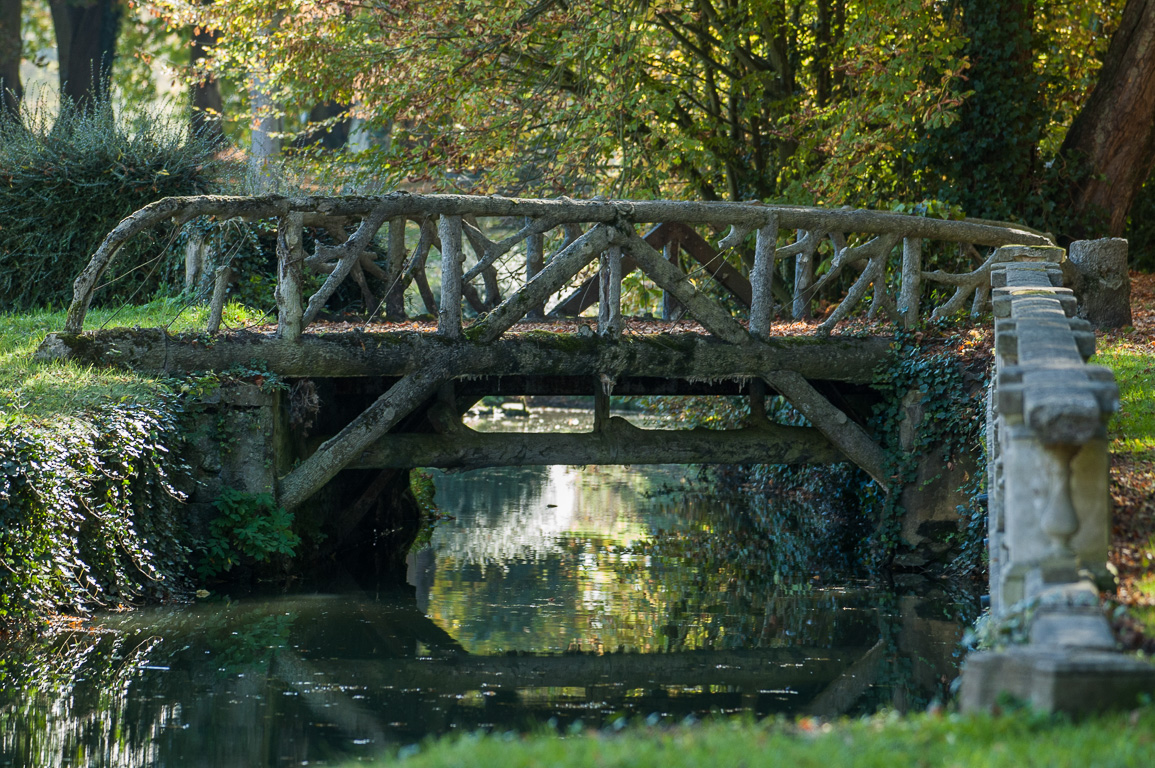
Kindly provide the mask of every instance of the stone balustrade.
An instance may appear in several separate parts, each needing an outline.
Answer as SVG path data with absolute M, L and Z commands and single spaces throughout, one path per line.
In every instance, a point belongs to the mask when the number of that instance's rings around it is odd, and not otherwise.
M 995 375 L 988 400 L 988 474 L 991 625 L 1008 647 L 970 654 L 964 669 L 962 695 L 963 709 L 990 708 L 1006 693 L 1044 709 L 1079 712 L 1135 703 L 1138 694 L 1155 690 L 1155 666 L 1120 654 L 1099 599 L 1099 590 L 1113 583 L 1107 564 L 1110 532 L 1109 459 L 1106 424 L 1119 405 L 1118 390 L 1111 370 L 1086 363 L 1096 348 L 1091 323 L 1076 316 L 1079 302 L 1070 288 L 1063 287 L 1066 253 L 1059 247 L 1009 247 L 997 249 L 991 274 L 995 332 Z

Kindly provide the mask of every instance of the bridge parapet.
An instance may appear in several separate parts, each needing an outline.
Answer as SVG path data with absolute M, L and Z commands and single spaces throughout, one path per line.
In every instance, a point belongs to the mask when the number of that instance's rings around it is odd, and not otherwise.
M 1081 569 L 1100 579 L 1106 578 L 1109 521 L 1107 419 L 1118 407 L 1118 391 L 1111 370 L 1085 363 L 1094 352 L 1095 337 L 1088 323 L 1075 317 L 1076 297 L 1062 285 L 1062 248 L 1003 248 L 995 252 L 996 267 L 992 272 L 996 365 L 989 415 L 991 598 L 995 615 L 1026 599 L 1035 597 L 1049 584 L 1075 582 Z
M 1008 693 L 1039 708 L 1077 713 L 1135 704 L 1138 695 L 1155 688 L 1155 666 L 1120 654 L 1099 600 L 1099 589 L 1112 581 L 1107 565 L 1110 530 L 1109 463 L 1106 422 L 1118 408 L 1119 393 L 1110 369 L 1085 364 L 1094 352 L 1095 337 L 1087 322 L 1074 317 L 1077 299 L 1062 283 L 1062 248 L 998 248 L 992 273 L 996 370 L 988 400 L 988 475 L 991 624 L 1000 628 L 1015 628 L 1010 646 L 969 654 L 963 671 L 961 701 L 963 709 L 990 709 Z

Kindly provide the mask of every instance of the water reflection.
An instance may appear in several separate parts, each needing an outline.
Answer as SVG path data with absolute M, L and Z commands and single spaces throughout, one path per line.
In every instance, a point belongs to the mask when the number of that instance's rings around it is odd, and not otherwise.
M 919 706 L 945 691 L 964 607 L 941 592 L 895 594 L 799 569 L 797 557 L 776 558 L 756 525 L 787 525 L 796 515 L 686 498 L 681 468 L 516 468 L 436 475 L 438 503 L 454 518 L 436 531 L 429 548 L 410 556 L 409 588 L 370 592 L 350 586 L 336 593 L 225 600 L 102 617 L 96 633 L 61 633 L 46 644 L 6 650 L 0 657 L 0 766 L 272 766 L 365 759 L 432 734 L 480 728 L 521 729 L 549 721 L 597 725 L 620 716 L 679 718 L 723 712 L 862 712 L 882 704 Z M 787 550 L 785 530 L 772 536 Z

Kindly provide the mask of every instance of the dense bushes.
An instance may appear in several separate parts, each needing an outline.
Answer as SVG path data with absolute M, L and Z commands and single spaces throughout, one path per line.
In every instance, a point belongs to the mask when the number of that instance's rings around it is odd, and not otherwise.
M 78 611 L 117 605 L 139 599 L 165 597 L 182 590 L 187 557 L 176 512 L 180 493 L 173 485 L 184 469 L 169 448 L 179 442 L 175 407 L 162 402 L 152 405 L 118 402 L 90 412 L 85 418 L 62 418 L 50 423 L 0 416 L 0 631 L 18 627 L 57 610 Z
M 56 119 L 42 111 L 29 111 L 19 125 L 0 117 L 0 307 L 15 309 L 68 304 L 74 280 L 104 236 L 124 217 L 152 201 L 171 195 L 197 194 L 206 191 L 213 147 L 205 140 L 190 139 L 178 120 L 154 113 L 126 112 L 115 118 L 110 108 L 82 111 L 65 106 Z M 174 276 L 181 262 L 168 252 L 163 235 L 135 238 L 117 262 L 119 271 L 104 278 L 117 281 L 97 294 L 98 302 L 122 301 L 135 294 L 141 301 L 152 297 L 163 283 Z

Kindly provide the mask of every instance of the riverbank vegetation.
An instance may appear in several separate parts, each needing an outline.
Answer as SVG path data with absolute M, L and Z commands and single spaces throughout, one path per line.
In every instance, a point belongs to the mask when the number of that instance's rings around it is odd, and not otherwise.
M 188 590 L 188 540 L 175 534 L 183 529 L 182 501 L 188 490 L 186 470 L 178 452 L 183 440 L 180 398 L 175 383 L 122 369 L 39 362 L 32 356 L 46 332 L 62 326 L 65 313 L 40 310 L 26 313 L 0 315 L 0 634 L 40 624 L 53 614 L 125 607 L 135 602 L 163 600 Z M 160 300 L 141 307 L 96 310 L 98 324 L 115 321 L 125 325 L 167 326 L 176 332 L 203 323 L 204 307 L 183 308 L 178 300 Z M 242 308 L 232 304 L 227 314 L 230 323 L 251 321 Z
M 466 765 L 512 768 L 549 765 L 558 768 L 629 766 L 633 768 L 698 768 L 702 765 L 815 767 L 921 765 L 1020 768 L 1024 766 L 1087 766 L 1145 768 L 1155 752 L 1155 706 L 1101 715 L 1076 723 L 1060 716 L 1050 716 L 1012 705 L 995 715 L 944 714 L 941 710 L 902 717 L 890 712 L 858 720 L 824 721 L 808 717 L 750 722 L 722 720 L 690 726 L 662 727 L 627 727 L 621 731 L 577 731 L 562 738 L 550 733 L 522 738 L 512 734 L 473 735 L 436 741 L 402 750 L 406 768 L 436 768 Z M 377 764 L 395 764 L 392 758 Z

